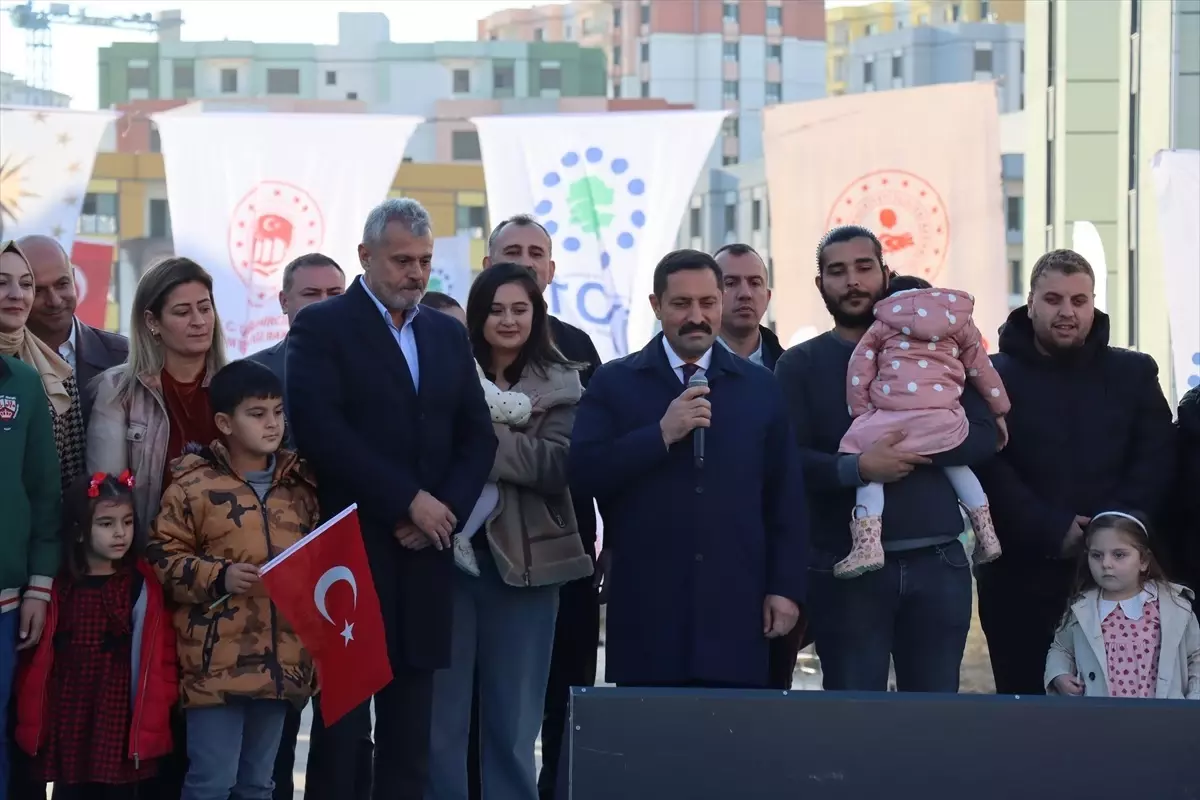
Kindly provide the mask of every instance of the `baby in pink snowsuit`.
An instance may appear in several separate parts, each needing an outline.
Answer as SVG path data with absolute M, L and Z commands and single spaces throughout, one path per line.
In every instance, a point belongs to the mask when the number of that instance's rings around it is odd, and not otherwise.
M 904 276 L 892 281 L 897 291 L 874 304 L 875 321 L 855 348 L 847 371 L 847 396 L 853 422 L 839 445 L 842 453 L 862 453 L 887 433 L 904 431 L 903 449 L 926 456 L 952 450 L 967 438 L 969 424 L 960 400 L 967 379 L 981 393 L 1001 427 L 1001 447 L 1007 439 L 1003 418 L 1011 407 L 1001 379 L 984 350 L 981 333 L 972 320 L 973 297 L 966 292 L 935 288 L 901 288 L 907 286 L 930 286 L 923 280 Z M 857 489 L 856 506 L 851 520 L 852 548 L 848 556 L 833 567 L 835 576 L 847 579 L 884 566 L 881 520 L 885 493 L 881 483 L 870 483 Z M 967 512 L 977 539 L 974 563 L 987 563 L 1001 554 L 984 491 L 969 466 L 945 467 L 945 472 Z

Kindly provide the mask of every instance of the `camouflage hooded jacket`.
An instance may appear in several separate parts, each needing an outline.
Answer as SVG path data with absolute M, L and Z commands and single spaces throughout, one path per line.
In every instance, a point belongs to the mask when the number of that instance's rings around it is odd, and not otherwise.
M 224 599 L 224 573 L 233 562 L 262 565 L 310 532 L 319 520 L 315 486 L 306 466 L 293 451 L 278 451 L 273 481 L 262 502 L 252 487 L 229 467 L 228 453 L 218 441 L 209 447 L 187 453 L 171 464 L 172 483 L 165 492 L 146 553 L 174 606 L 173 620 L 177 635 L 181 696 L 184 708 L 223 705 L 231 698 L 286 699 L 300 705 L 311 694 L 314 684 L 314 664 L 289 623 L 280 615 L 260 583 L 247 593 Z

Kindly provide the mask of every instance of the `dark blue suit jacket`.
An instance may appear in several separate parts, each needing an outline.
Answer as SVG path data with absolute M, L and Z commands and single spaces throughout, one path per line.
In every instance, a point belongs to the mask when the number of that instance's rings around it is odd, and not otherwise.
M 679 684 L 695 681 L 766 687 L 768 676 L 768 641 L 763 634 L 763 605 L 766 595 L 775 594 L 803 603 L 807 565 L 807 514 L 802 474 L 779 387 L 770 372 L 714 344 L 708 375 L 714 420 L 706 435 L 706 462 L 700 470 L 695 466 L 691 436 L 666 449 L 658 423 L 672 400 L 685 390 L 669 363 L 659 334 L 641 351 L 599 367 L 579 406 L 572 438 L 570 464 L 572 488 L 595 495 L 604 520 L 606 541 L 612 543 L 612 587 L 607 610 L 606 648 L 607 680 L 620 684 Z
M 391 663 L 423 670 L 448 666 L 450 651 L 452 554 L 430 548 L 415 552 L 401 548 L 394 536 L 395 525 L 408 520 L 408 506 L 421 488 L 448 505 L 461 523 L 467 519 L 492 467 L 497 444 L 465 329 L 456 320 L 439 313 L 419 312 L 412 323 L 419 353 L 419 392 L 414 389 L 407 362 L 378 309 L 357 278 L 345 294 L 305 308 L 297 315 L 286 341 L 286 394 L 291 430 L 298 447 L 316 472 L 322 515 L 327 518 L 357 502 L 364 539 L 387 626 Z

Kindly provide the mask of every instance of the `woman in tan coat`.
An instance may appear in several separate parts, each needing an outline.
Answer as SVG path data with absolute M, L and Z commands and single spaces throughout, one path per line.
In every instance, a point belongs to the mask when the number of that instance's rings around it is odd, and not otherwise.
M 471 286 L 466 318 L 476 360 L 493 388 L 527 396 L 532 410 L 523 425 L 514 420 L 493 423 L 499 444 L 489 482 L 463 530 L 473 548 L 479 574 L 455 573 L 452 666 L 435 674 L 428 800 L 467 797 L 467 757 L 473 682 L 478 678 L 482 784 L 496 797 L 538 800 L 534 748 L 540 728 L 554 636 L 559 584 L 591 574 L 592 565 L 583 548 L 567 484 L 566 465 L 576 406 L 582 393 L 577 366 L 566 360 L 550 342 L 547 307 L 530 269 L 512 263 L 489 266 Z

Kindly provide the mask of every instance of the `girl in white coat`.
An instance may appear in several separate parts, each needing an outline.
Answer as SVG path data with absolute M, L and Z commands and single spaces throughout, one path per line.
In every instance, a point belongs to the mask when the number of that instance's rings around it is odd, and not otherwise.
M 1192 590 L 1167 581 L 1149 546 L 1148 525 L 1136 515 L 1111 510 L 1096 515 L 1087 526 L 1076 591 L 1047 657 L 1045 684 L 1049 694 L 1184 699 L 1200 700 L 1200 624 L 1191 608 Z

